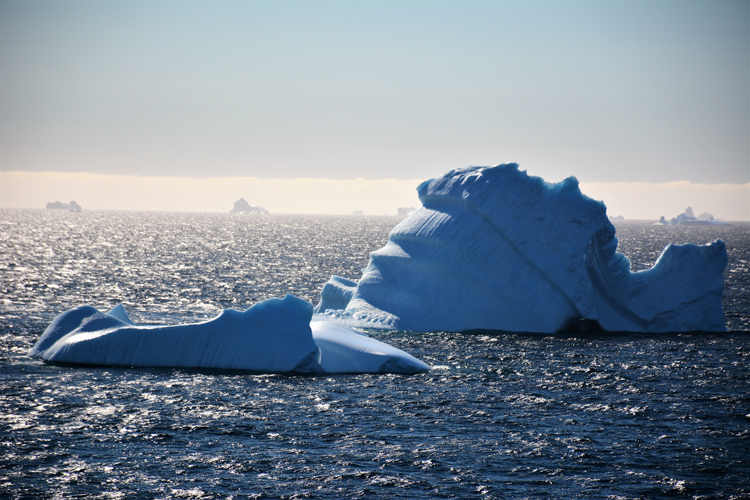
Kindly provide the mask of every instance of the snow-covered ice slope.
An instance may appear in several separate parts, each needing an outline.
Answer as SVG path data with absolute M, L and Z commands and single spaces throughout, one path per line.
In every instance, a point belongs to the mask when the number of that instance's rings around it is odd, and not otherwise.
M 678 259 L 675 251 L 665 251 L 657 268 L 676 268 L 670 272 L 653 271 L 631 274 L 629 261 L 616 251 L 617 241 L 604 204 L 583 195 L 574 176 L 559 183 L 546 183 L 540 178 L 530 176 L 513 163 L 490 167 L 471 167 L 454 170 L 439 178 L 422 183 L 417 190 L 423 206 L 393 229 L 385 247 L 371 254 L 370 262 L 355 289 L 352 282 L 335 277 L 325 285 L 315 313 L 395 329 L 421 331 L 462 331 L 480 329 L 541 332 L 558 332 L 581 320 L 599 320 L 604 328 L 613 330 L 650 331 L 724 330 L 720 298 L 723 290 L 722 271 L 727 259 L 723 242 L 714 243 L 712 253 L 695 246 L 685 248 Z M 644 309 L 635 297 L 649 297 L 649 309 Z M 699 271 L 680 269 L 690 261 Z M 611 320 L 615 314 L 629 318 L 627 322 Z M 658 290 L 645 295 L 640 291 L 645 288 Z M 610 282 L 617 276 L 616 290 Z M 594 251 L 588 248 L 595 239 Z
M 90 306 L 81 306 L 58 315 L 30 351 L 29 355 L 49 362 L 109 366 L 148 367 L 174 367 L 243 370 L 264 372 L 341 373 L 387 372 L 392 373 L 415 373 L 429 370 L 429 366 L 406 353 L 340 325 L 317 324 L 311 330 L 312 304 L 288 294 L 284 299 L 272 299 L 261 302 L 244 311 L 224 310 L 217 318 L 201 323 L 170 326 L 134 326 L 121 304 L 105 314 Z

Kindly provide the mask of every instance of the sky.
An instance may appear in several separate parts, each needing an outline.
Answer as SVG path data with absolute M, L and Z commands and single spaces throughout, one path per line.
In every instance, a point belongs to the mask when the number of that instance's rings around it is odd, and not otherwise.
M 750 220 L 750 2 L 692 1 L 531 1 L 527 2 L 399 1 L 188 1 L 87 1 L 25 2 L 1 1 L 0 6 L 0 207 L 43 207 L 47 201 L 76 201 L 86 209 L 229 211 L 240 196 L 275 213 L 395 213 L 398 206 L 419 206 L 415 189 L 421 181 L 464 166 L 516 162 L 530 174 L 555 182 L 574 175 L 587 195 L 605 201 L 612 215 L 644 219 L 675 216 L 689 205 L 728 220 Z

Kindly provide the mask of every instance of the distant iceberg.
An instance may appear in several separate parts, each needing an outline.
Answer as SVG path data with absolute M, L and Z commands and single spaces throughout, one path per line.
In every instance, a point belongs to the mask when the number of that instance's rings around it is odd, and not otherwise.
M 201 323 L 167 326 L 136 326 L 120 304 L 105 314 L 90 306 L 81 306 L 58 315 L 29 352 L 30 356 L 54 363 L 133 367 L 173 367 L 235 370 L 282 373 L 416 373 L 430 370 L 429 366 L 403 351 L 341 325 L 318 321 L 311 323 L 313 305 L 288 294 L 284 299 L 272 299 L 261 302 L 244 311 L 224 310 L 217 318 Z
M 397 216 L 400 216 L 405 217 L 416 211 L 417 209 L 413 207 L 401 207 L 397 208 Z
M 684 213 L 677 216 L 669 221 L 666 221 L 664 216 L 661 216 L 660 220 L 654 225 L 692 225 L 696 226 L 713 225 L 731 225 L 731 223 L 715 219 L 713 215 L 707 212 L 703 213 L 696 218 L 691 207 L 687 207 Z
M 46 205 L 46 209 L 59 210 L 67 210 L 73 212 L 81 212 L 82 210 L 81 206 L 74 201 L 72 201 L 68 204 L 57 201 L 55 202 L 48 202 Z
M 248 202 L 244 198 L 240 198 L 236 203 L 235 201 L 234 206 L 230 213 L 239 214 L 268 214 L 269 212 L 265 208 L 258 206 L 250 206 Z
M 629 260 L 617 251 L 615 228 L 608 219 L 605 205 L 583 195 L 574 176 L 559 183 L 547 183 L 520 170 L 514 163 L 490 167 L 471 167 L 454 170 L 439 178 L 423 182 L 417 190 L 423 206 L 394 228 L 385 247 L 371 254 L 369 263 L 358 283 L 334 276 L 322 289 L 316 315 L 357 324 L 411 331 L 446 331 L 493 330 L 543 332 L 556 332 L 594 323 L 608 331 L 725 331 L 721 299 L 723 288 L 722 272 L 727 262 L 726 248 L 721 239 L 702 248 L 694 245 L 668 246 L 652 269 L 631 274 Z

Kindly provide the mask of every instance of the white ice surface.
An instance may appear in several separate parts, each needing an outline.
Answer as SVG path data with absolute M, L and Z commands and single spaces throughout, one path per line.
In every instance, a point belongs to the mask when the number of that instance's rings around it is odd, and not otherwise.
M 407 353 L 358 333 L 348 327 L 317 322 L 311 330 L 312 305 L 288 294 L 284 299 L 271 299 L 257 304 L 245 311 L 225 310 L 216 318 L 200 323 L 169 326 L 138 326 L 133 324 L 121 304 L 105 314 L 89 306 L 81 306 L 58 315 L 30 351 L 29 355 L 49 362 L 90 365 L 138 367 L 172 367 L 241 370 L 264 372 L 339 373 L 415 373 L 430 370 L 428 366 Z
M 314 339 L 321 351 L 321 359 L 320 363 L 324 371 L 328 373 L 365 373 L 388 372 L 404 373 L 426 371 L 430 369 L 428 365 L 399 349 L 357 332 L 346 326 L 326 321 L 312 321 L 310 325 Z
M 726 250 L 720 239 L 707 252 L 694 245 L 682 252 L 665 251 L 653 272 L 630 273 L 630 261 L 616 251 L 615 231 L 606 214 L 605 204 L 582 195 L 573 176 L 559 183 L 547 183 L 518 169 L 516 163 L 493 167 L 467 167 L 421 184 L 417 189 L 423 206 L 394 228 L 385 247 L 372 253 L 370 262 L 358 283 L 334 276 L 323 288 L 315 317 L 326 317 L 357 325 L 416 331 L 461 331 L 486 329 L 511 331 L 554 332 L 567 329 L 583 320 L 598 321 L 605 329 L 639 331 L 725 330 L 721 300 Z

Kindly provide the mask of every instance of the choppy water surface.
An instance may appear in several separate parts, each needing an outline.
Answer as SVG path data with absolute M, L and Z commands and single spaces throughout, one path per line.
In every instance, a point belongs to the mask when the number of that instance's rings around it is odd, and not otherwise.
M 86 303 L 103 310 L 123 301 L 136 322 L 176 323 L 210 318 L 226 307 L 243 309 L 260 300 L 291 292 L 313 303 L 331 273 L 357 279 L 371 252 L 383 245 L 397 217 L 231 216 L 227 214 L 192 214 L 2 210 L 0 222 L 0 498 L 202 498 L 540 498 L 750 498 L 750 226 L 674 228 L 635 222 L 617 223 L 621 250 L 632 259 L 634 270 L 648 268 L 668 242 L 705 243 L 721 236 L 729 250 L 724 303 L 730 333 L 677 335 L 563 335 L 370 332 L 374 336 L 409 351 L 435 367 L 423 375 L 294 376 L 47 366 L 25 354 L 57 312 Z

